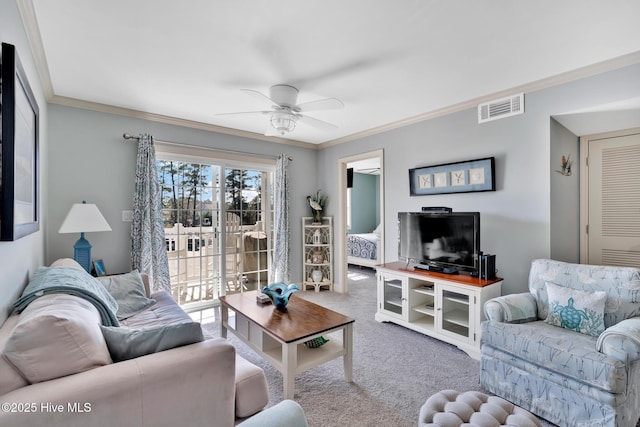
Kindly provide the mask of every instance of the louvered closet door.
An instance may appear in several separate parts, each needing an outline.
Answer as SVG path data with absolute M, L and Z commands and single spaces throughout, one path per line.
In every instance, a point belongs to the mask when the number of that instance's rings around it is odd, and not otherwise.
M 589 164 L 588 168 L 589 202 L 588 213 L 589 217 L 588 254 L 590 264 L 597 264 L 640 267 L 640 134 L 623 136 L 589 142 Z

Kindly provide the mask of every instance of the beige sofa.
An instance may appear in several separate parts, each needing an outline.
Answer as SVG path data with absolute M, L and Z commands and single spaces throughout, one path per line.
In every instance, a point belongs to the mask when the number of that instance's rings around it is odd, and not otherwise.
M 193 343 L 115 362 L 111 344 L 107 345 L 103 333 L 103 329 L 99 311 L 84 299 L 74 295 L 55 294 L 38 297 L 19 314 L 10 315 L 0 329 L 0 426 L 111 426 L 116 425 L 139 426 L 233 426 L 237 418 L 247 417 L 263 409 L 268 404 L 268 391 L 263 370 L 236 355 L 234 347 L 224 339 L 202 339 L 201 330 L 196 322 L 200 339 L 190 339 Z M 121 326 L 146 330 L 158 325 L 185 326 L 194 330 L 191 318 L 174 302 L 169 293 L 163 291 L 150 294 L 147 279 L 142 277 L 145 295 L 156 301 L 152 306 L 120 322 Z M 165 334 L 155 341 L 161 347 L 177 337 Z M 51 265 L 66 267 L 75 263 L 71 260 L 60 260 Z

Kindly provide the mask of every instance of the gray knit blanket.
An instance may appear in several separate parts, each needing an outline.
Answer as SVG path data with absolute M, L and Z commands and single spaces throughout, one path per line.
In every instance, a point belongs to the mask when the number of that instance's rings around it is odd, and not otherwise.
M 107 326 L 120 326 L 116 316 L 118 308 L 118 303 L 100 282 L 85 271 L 73 268 L 59 267 L 39 267 L 30 283 L 25 288 L 21 297 L 13 303 L 17 313 L 21 313 L 30 303 L 41 296 L 53 294 L 64 294 L 73 295 L 85 299 L 94 305 L 100 314 L 102 325 Z

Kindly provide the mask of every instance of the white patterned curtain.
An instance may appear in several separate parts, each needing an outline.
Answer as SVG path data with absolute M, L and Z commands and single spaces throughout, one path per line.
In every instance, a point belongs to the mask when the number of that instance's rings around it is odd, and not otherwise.
M 133 221 L 131 229 L 132 251 L 132 267 L 149 275 L 153 290 L 171 290 L 162 213 L 162 196 L 157 174 L 155 150 L 152 136 L 148 134 L 140 134 L 139 138 L 136 168 L 136 175 L 133 214 Z
M 288 284 L 290 275 L 290 248 L 289 244 L 290 238 L 289 209 L 288 205 L 289 193 L 289 158 L 285 155 L 280 155 L 277 160 L 275 176 L 274 189 L 274 260 L 271 273 L 271 283 L 280 282 Z

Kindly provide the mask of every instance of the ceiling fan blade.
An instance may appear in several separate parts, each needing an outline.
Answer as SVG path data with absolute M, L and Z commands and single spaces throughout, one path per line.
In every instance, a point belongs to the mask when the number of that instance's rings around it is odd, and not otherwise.
M 255 90 L 247 89 L 241 89 L 242 91 L 255 98 L 261 101 L 261 102 L 265 102 L 269 104 L 269 106 L 278 105 L 278 104 L 266 95 L 261 92 Z
M 339 127 L 335 125 L 312 117 L 297 114 L 299 121 L 303 123 L 322 130 L 333 130 Z
M 336 98 L 328 98 L 319 100 L 302 103 L 297 105 L 295 109 L 301 112 L 314 111 L 323 110 L 340 109 L 344 108 L 344 103 Z
M 264 134 L 265 136 L 269 136 L 282 137 L 284 136 L 275 129 L 271 127 L 268 127 Z
M 272 111 L 244 111 L 246 112 L 241 112 L 221 113 L 215 114 L 215 116 L 234 115 L 263 115 L 272 113 Z

